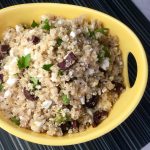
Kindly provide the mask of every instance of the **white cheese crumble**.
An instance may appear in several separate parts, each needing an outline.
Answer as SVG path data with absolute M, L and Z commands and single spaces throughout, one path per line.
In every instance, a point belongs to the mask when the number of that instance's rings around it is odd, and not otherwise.
M 4 94 L 4 98 L 6 98 L 10 97 L 12 93 L 11 92 L 10 90 L 6 90 Z
M 4 66 L 4 70 L 6 70 L 7 71 L 9 75 L 13 75 L 19 72 L 18 66 L 17 65 L 17 61 L 18 61 L 17 57 L 12 58 L 11 56 L 10 58 L 10 62 L 9 62 Z
M 17 33 L 18 31 L 18 33 L 23 31 L 24 28 L 20 25 L 16 25 L 15 27 Z
M 42 103 L 42 108 L 47 109 L 52 105 L 52 100 L 47 100 Z
M 101 65 L 101 67 L 103 70 L 107 70 L 110 64 L 109 62 L 109 58 L 106 57 Z
M 76 33 L 72 31 L 71 30 L 70 35 L 73 39 L 74 38 L 76 37 Z
M 17 81 L 17 78 L 13 77 L 9 77 L 9 78 L 6 82 L 9 87 L 13 86 Z
M 23 55 L 25 56 L 29 54 L 30 54 L 31 50 L 31 48 L 24 48 L 23 51 Z

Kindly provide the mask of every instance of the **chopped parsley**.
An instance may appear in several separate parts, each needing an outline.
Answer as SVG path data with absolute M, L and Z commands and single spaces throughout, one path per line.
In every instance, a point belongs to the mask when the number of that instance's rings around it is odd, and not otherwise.
M 19 126 L 20 124 L 20 119 L 15 116 L 10 119 L 13 123 L 14 123 Z
M 28 55 L 20 57 L 18 60 L 17 64 L 19 69 L 21 70 L 26 68 L 29 67 L 31 59 L 31 55 L 29 53 Z
M 33 23 L 32 21 L 31 27 L 34 27 L 32 28 L 37 27 L 40 25 L 38 23 L 33 20 Z
M 95 33 L 98 32 L 103 33 L 101 34 L 107 35 L 109 31 L 109 29 L 107 28 L 102 28 L 104 27 L 97 29 L 96 28 Z
M 49 24 L 49 20 L 47 18 L 43 23 L 42 29 L 49 30 L 52 28 L 53 28 L 53 26 Z
M 36 86 L 41 84 L 37 78 L 35 77 L 30 77 L 30 81 L 33 85 L 33 88 L 36 89 Z
M 3 83 L 0 83 L 0 93 L 3 89 L 5 87 L 1 84 Z
M 62 115 L 60 110 L 56 113 L 55 122 L 59 124 L 63 123 L 67 121 L 70 121 L 71 119 L 71 117 L 69 115 L 65 114 L 65 116 Z
M 62 96 L 62 100 L 64 105 L 68 105 L 70 103 L 70 99 L 66 96 L 68 95 L 63 94 Z
M 57 41 L 57 45 L 60 46 L 63 41 L 61 38 L 58 38 Z
M 99 52 L 97 58 L 98 56 L 98 62 L 102 63 L 104 59 L 104 58 L 109 57 L 110 57 L 110 55 L 108 47 L 107 47 L 103 45 L 101 51 Z
M 44 64 L 42 68 L 47 71 L 50 71 L 51 67 L 54 65 L 52 64 Z

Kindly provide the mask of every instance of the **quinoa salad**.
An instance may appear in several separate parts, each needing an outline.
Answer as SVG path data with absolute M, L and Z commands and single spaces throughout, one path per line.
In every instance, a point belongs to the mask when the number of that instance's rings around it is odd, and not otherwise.
M 102 23 L 96 20 L 90 20 L 83 16 L 73 19 L 69 19 L 48 15 L 42 15 L 40 23 L 33 20 L 31 25 L 20 24 L 13 27 L 9 27 L 3 34 L 0 44 L 0 110 L 4 115 L 7 118 L 20 127 L 35 131 L 33 132 L 45 133 L 51 136 L 62 136 L 66 134 L 70 134 L 83 131 L 90 127 L 97 127 L 103 120 L 107 118 L 113 106 L 125 88 L 124 86 L 123 71 L 123 64 L 121 51 L 119 47 L 119 41 L 117 36 L 111 35 L 108 28 L 104 27 Z

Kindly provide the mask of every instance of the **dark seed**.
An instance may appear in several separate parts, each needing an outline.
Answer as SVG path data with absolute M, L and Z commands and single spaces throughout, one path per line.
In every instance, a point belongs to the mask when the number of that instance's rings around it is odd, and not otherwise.
M 108 116 L 108 112 L 106 111 L 96 111 L 93 115 L 93 122 L 92 126 L 95 127 L 100 124 L 101 121 L 104 116 Z
M 77 80 L 77 77 L 73 77 L 72 79 L 71 77 L 69 81 L 65 81 L 65 83 L 69 83 L 75 81 L 73 80 Z
M 0 81 L 2 84 L 3 80 L 3 74 L 0 74 Z
M 70 110 L 71 110 L 73 106 L 69 104 L 70 105 L 65 105 L 65 107 L 69 109 Z
M 31 92 L 25 89 L 27 88 L 24 88 L 24 93 L 25 97 L 29 100 L 34 101 L 39 100 L 37 99 L 39 98 L 34 95 L 30 93 Z
M 0 45 L 0 51 L 4 53 L 7 53 L 7 55 L 10 49 L 10 46 L 8 45 Z
M 93 95 L 92 98 L 88 99 L 90 100 L 85 99 L 85 106 L 89 108 L 93 108 L 97 105 L 99 98 L 99 96 L 97 95 Z
M 68 131 L 71 127 L 71 122 L 69 121 L 65 123 L 60 125 L 60 127 L 62 131 L 63 135 L 64 134 L 68 133 Z
M 76 129 L 79 128 L 79 122 L 76 120 L 74 120 L 71 122 L 72 128 Z
M 120 93 L 124 90 L 122 89 L 125 89 L 124 85 L 120 83 L 114 81 L 111 83 L 115 84 L 115 86 L 113 90 L 119 94 L 122 94 Z
M 58 67 L 62 70 L 67 70 L 68 69 L 76 62 L 77 58 L 74 54 L 73 52 L 70 52 L 62 62 L 58 63 Z
M 40 42 L 40 38 L 36 36 L 33 35 L 32 37 L 32 41 L 34 45 L 38 44 Z

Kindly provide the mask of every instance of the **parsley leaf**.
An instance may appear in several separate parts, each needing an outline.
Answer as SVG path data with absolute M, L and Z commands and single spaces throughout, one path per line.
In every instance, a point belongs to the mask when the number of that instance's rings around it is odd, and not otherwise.
M 35 77 L 30 77 L 30 81 L 33 85 L 33 88 L 36 89 L 36 86 L 41 84 L 37 78 Z
M 98 57 L 98 61 L 101 63 L 102 63 L 105 57 L 110 57 L 110 53 L 108 47 L 107 47 L 103 45 L 102 48 L 97 57 Z
M 20 70 L 23 69 L 24 69 L 28 67 L 29 67 L 31 59 L 31 55 L 29 53 L 28 55 L 20 57 L 18 60 L 17 64 Z
M 63 41 L 61 38 L 58 38 L 57 41 L 57 45 L 60 46 Z
M 50 71 L 50 68 L 54 65 L 52 64 L 44 64 L 42 68 L 47 71 Z
M 101 34 L 107 35 L 109 31 L 109 29 L 107 28 L 102 28 L 104 27 L 97 29 L 96 28 L 95 33 L 98 32 L 103 33 Z
M 4 87 L 3 86 L 1 82 L 0 84 L 0 93 L 2 91 Z
M 64 105 L 68 105 L 70 103 L 70 99 L 66 96 L 68 95 L 63 94 L 62 97 L 63 103 Z
M 42 29 L 49 30 L 54 27 L 51 25 L 49 25 L 49 20 L 47 18 L 44 22 L 44 26 L 43 24 Z
M 72 118 L 68 115 L 67 114 L 63 115 L 62 114 L 59 110 L 56 114 L 55 121 L 56 123 L 60 124 L 66 122 L 66 121 L 70 121 L 71 119 Z
M 19 126 L 20 124 L 20 119 L 15 116 L 11 118 L 11 121 L 17 125 Z
M 32 28 L 37 27 L 40 25 L 38 23 L 33 20 L 33 23 L 32 21 L 31 27 L 34 27 Z

